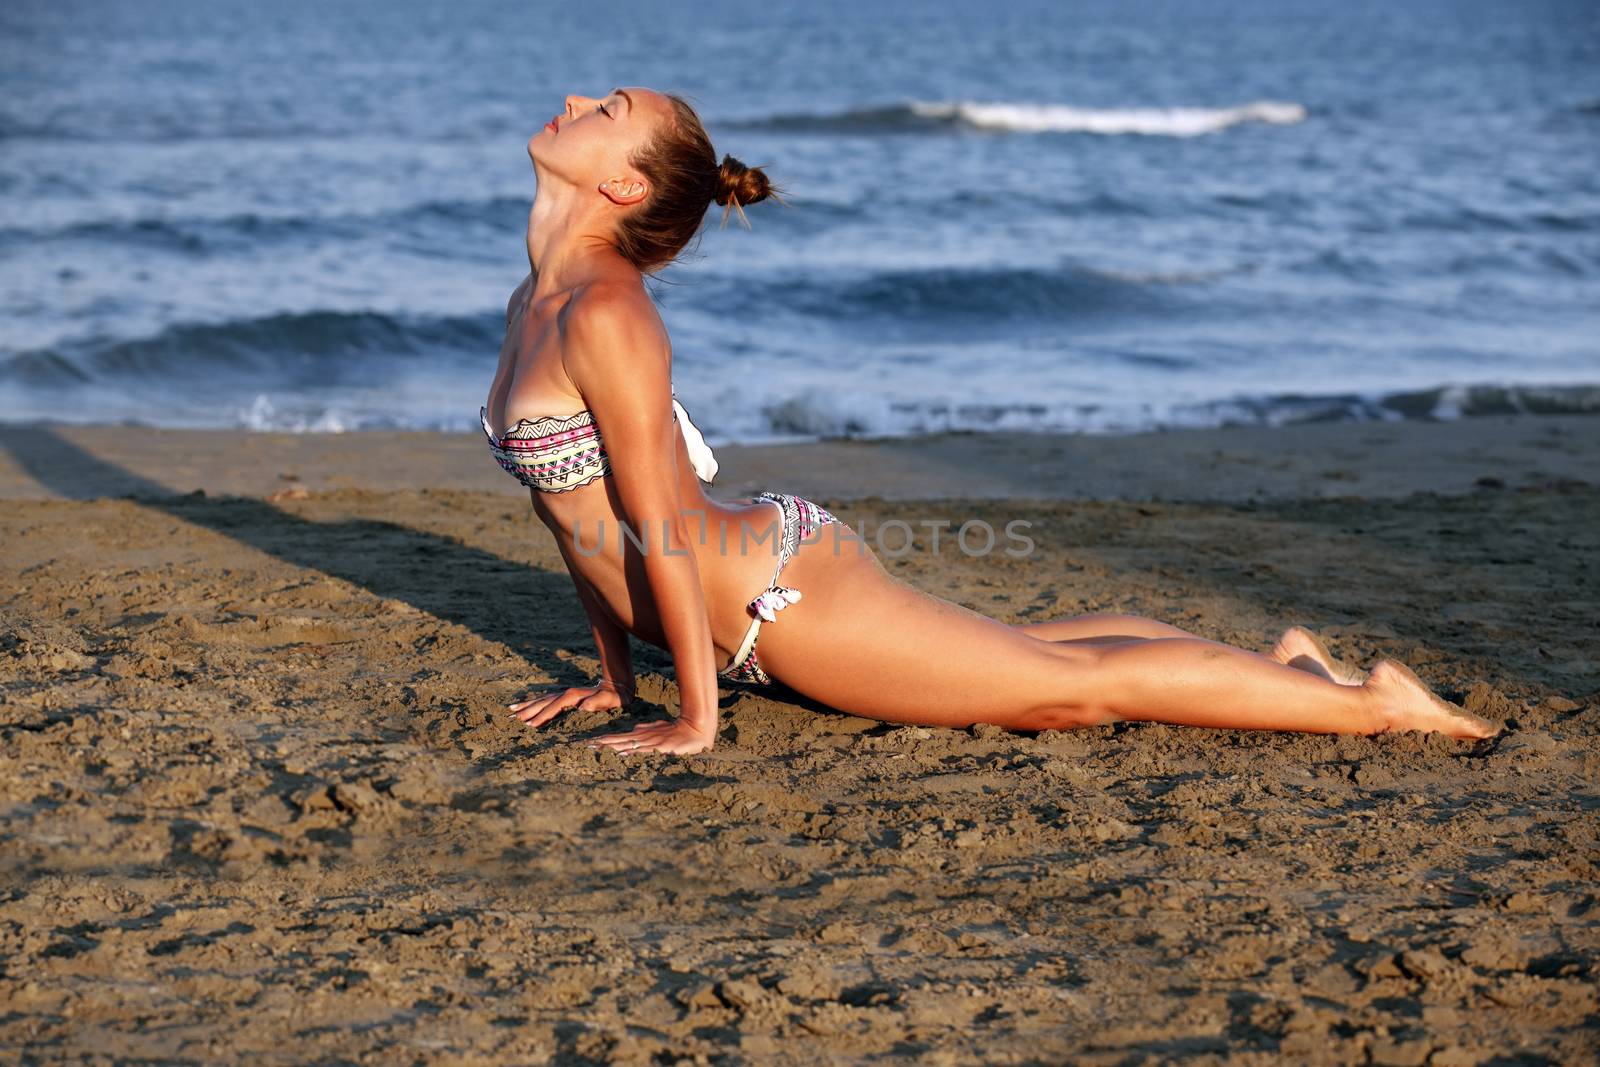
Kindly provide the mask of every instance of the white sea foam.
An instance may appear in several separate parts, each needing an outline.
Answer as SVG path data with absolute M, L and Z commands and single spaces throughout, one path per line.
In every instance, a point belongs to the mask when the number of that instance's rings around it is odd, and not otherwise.
M 325 409 L 313 414 L 281 411 L 266 394 L 258 394 L 249 406 L 238 410 L 237 424 L 252 432 L 327 433 L 343 433 L 355 428 L 338 411 Z
M 980 128 L 1029 132 L 1078 132 L 1098 134 L 1134 134 L 1150 136 L 1190 137 L 1215 132 L 1243 123 L 1294 124 L 1306 119 L 1306 107 L 1297 103 L 1260 101 L 1229 108 L 1164 108 L 1096 109 L 1057 105 L 963 102 L 911 102 L 913 112 L 926 118 L 957 121 Z

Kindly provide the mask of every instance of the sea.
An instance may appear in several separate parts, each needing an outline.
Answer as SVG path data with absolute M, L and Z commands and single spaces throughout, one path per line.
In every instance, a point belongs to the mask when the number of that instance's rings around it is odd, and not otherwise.
M 536 185 L 524 146 L 572 92 L 600 96 L 623 84 L 681 93 L 699 108 L 718 150 L 765 169 L 787 194 L 723 225 L 716 207 L 692 252 L 650 284 L 672 336 L 675 388 L 712 444 L 957 431 L 1125 432 L 1180 427 L 1468 417 L 1496 412 L 1600 412 L 1600 4 L 1590 0 L 1096 0 L 860 0 L 543 3 L 536 0 L 7 0 L 0 8 L 0 421 L 348 432 L 382 429 L 472 431 L 496 363 L 507 297 L 529 270 L 523 232 Z

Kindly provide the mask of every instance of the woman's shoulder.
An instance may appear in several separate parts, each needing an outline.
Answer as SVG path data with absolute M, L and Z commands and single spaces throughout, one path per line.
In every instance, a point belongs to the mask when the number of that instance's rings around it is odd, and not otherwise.
M 667 331 L 658 311 L 642 285 L 623 280 L 599 279 L 578 288 L 558 317 L 560 323 L 562 361 L 569 377 L 582 393 L 584 386 L 607 382 L 628 381 L 631 394 L 670 393 L 671 353 Z
M 654 302 L 638 279 L 601 277 L 577 286 L 557 317 L 564 339 L 575 343 L 579 350 L 596 345 L 605 348 L 609 340 L 624 339 L 637 343 L 646 341 L 665 345 L 667 337 L 664 323 Z

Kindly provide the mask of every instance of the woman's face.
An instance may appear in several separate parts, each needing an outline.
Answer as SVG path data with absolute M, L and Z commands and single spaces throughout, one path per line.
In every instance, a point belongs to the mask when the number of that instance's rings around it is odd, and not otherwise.
M 564 110 L 551 117 L 550 122 L 530 139 L 527 151 L 538 169 L 562 177 L 578 187 L 594 188 L 611 179 L 640 179 L 628 160 L 651 139 L 660 121 L 667 116 L 668 103 L 664 97 L 646 88 L 618 88 L 600 99 L 573 94 L 566 97 Z

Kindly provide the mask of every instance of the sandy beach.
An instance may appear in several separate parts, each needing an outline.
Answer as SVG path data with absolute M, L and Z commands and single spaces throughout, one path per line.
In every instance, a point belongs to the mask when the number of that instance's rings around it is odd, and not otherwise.
M 1285 623 L 1308 623 L 1352 661 L 1391 655 L 1506 732 L 1480 744 L 1412 734 L 1344 739 L 1130 725 L 1036 736 L 892 726 L 728 687 L 718 748 L 704 756 L 621 758 L 574 742 L 676 709 L 670 656 L 636 641 L 641 700 L 624 716 L 574 715 L 531 733 L 501 709 L 529 689 L 588 678 L 598 663 L 554 541 L 472 434 L 280 435 L 66 426 L 0 427 L 0 1052 L 23 1062 L 1063 1063 L 1274 1062 L 1467 1065 L 1591 1061 L 1600 1045 L 1600 577 L 1600 418 L 1493 418 L 1128 436 L 968 435 L 718 449 L 717 496 L 768 488 L 803 493 L 849 520 L 1027 519 L 1036 549 L 1027 559 L 916 548 L 885 563 L 915 585 L 1008 622 L 1127 610 L 1264 651 Z

